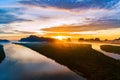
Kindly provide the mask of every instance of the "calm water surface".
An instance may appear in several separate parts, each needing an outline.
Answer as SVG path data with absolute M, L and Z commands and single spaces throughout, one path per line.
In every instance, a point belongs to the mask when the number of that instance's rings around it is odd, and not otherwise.
M 4 49 L 6 57 L 4 60 L 0 65 L 0 80 L 86 80 L 86 79 L 78 75 L 70 70 L 66 67 L 57 63 L 54 61 L 34 51 L 30 49 L 19 45 L 11 44 L 4 44 Z

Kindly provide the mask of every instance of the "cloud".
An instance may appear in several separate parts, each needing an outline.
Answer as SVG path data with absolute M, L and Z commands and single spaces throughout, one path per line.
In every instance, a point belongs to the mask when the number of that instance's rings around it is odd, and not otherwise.
M 13 31 L 13 27 L 12 27 L 7 24 L 1 24 L 0 27 L 0 34 L 15 34 L 17 32 Z
M 15 15 L 14 14 L 18 12 L 21 8 L 0 8 L 0 24 L 8 24 L 14 22 L 16 22 L 27 21 L 27 20 L 20 18 L 19 18 Z
M 69 21 L 70 19 L 74 21 L 72 23 L 70 20 L 70 24 L 75 24 L 74 20 L 75 21 L 77 22 L 75 23 L 79 23 L 83 25 L 84 25 L 84 23 L 88 24 L 89 23 L 93 23 L 95 22 L 103 24 L 103 26 L 105 26 L 110 24 L 111 25 L 114 27 L 118 27 L 120 23 L 118 22 L 120 22 L 120 18 L 118 17 L 120 13 L 120 10 L 117 8 L 120 7 L 120 0 L 61 0 L 63 1 L 59 0 L 28 0 L 26 1 L 20 1 L 21 4 L 26 5 L 27 5 L 28 9 L 31 5 L 34 6 L 38 6 L 40 10 L 42 6 L 42 8 L 45 8 L 49 10 L 54 10 L 52 11 L 47 12 L 49 13 L 45 12 L 47 13 L 44 12 L 45 11 L 44 9 L 40 11 L 43 11 L 44 13 L 43 14 L 45 13 L 44 17 L 45 16 L 49 17 L 46 14 L 50 14 L 52 13 L 54 15 L 49 15 L 50 19 L 56 18 L 56 16 L 59 16 L 55 14 L 57 14 L 61 15 L 61 17 L 57 17 L 58 20 L 59 19 L 67 19 Z M 67 12 L 65 13 L 65 10 L 70 10 L 70 12 L 71 12 L 75 11 L 76 13 L 75 14 L 71 13 L 67 13 Z M 63 12 L 64 14 L 62 14 Z M 43 15 L 40 15 L 42 16 L 43 16 Z M 62 23 L 61 25 L 63 25 Z M 66 25 L 68 25 L 67 23 Z M 52 25 L 51 27 L 53 27 Z M 106 26 L 108 27 L 110 26 Z M 51 8 L 52 7 L 54 8 Z M 60 11 L 62 12 L 59 12 Z M 68 17 L 65 17 L 66 16 Z
M 59 26 L 48 28 L 46 28 L 40 29 L 47 32 L 77 32 L 90 31 L 103 30 L 105 30 L 115 28 L 119 28 L 120 26 L 120 20 L 100 20 L 96 21 L 92 21 L 90 24 L 82 25 L 77 24 L 67 25 Z
M 28 0 L 24 1 L 25 0 L 21 1 L 20 2 L 20 3 L 29 5 L 33 5 L 43 7 L 45 8 L 50 7 L 54 7 L 64 9 L 74 9 L 79 8 L 79 9 L 94 8 L 103 8 L 108 9 L 115 5 L 118 1 L 119 3 L 119 0 Z
M 0 33 L 8 34 L 11 33 L 15 34 L 19 33 L 26 34 L 32 34 L 37 33 L 44 34 L 44 32 L 49 33 L 54 33 L 54 34 L 59 32 L 65 34 L 66 32 L 66 34 L 70 32 L 73 33 L 79 33 L 83 32 L 88 31 L 91 33 L 95 33 L 92 31 L 102 30 L 106 30 L 116 28 L 116 29 L 120 27 L 120 0 L 20 0 L 22 1 L 18 1 L 19 6 L 13 5 L 10 6 L 12 7 L 4 7 L 4 5 L 1 6 L 3 6 L 0 10 Z M 1 26 L 3 25 L 1 24 L 7 24 L 5 25 Z
M 24 34 L 35 34 L 37 32 L 25 31 L 13 30 L 17 33 Z

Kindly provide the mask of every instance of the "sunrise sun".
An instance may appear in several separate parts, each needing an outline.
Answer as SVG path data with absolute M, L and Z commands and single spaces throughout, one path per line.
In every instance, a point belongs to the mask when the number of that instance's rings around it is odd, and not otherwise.
M 53 36 L 51 37 L 59 40 L 62 40 L 68 37 L 64 36 Z

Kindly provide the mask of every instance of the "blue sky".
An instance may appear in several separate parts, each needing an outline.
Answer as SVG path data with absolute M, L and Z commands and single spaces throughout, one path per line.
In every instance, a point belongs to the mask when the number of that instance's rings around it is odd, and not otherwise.
M 57 34 L 65 34 L 70 36 L 71 34 L 80 35 L 89 35 L 93 34 L 97 36 L 98 35 L 102 35 L 104 34 L 109 35 L 114 33 L 116 29 L 118 31 L 119 31 L 120 27 L 120 0 L 0 0 L 0 19 L 1 17 L 0 24 L 0 37 L 4 36 L 3 35 L 7 36 L 9 33 L 10 37 L 12 35 L 23 34 L 27 35 L 32 34 L 38 34 L 42 36 Z M 114 34 L 116 35 L 120 34 L 119 32 L 117 32 Z M 111 31 L 111 33 L 106 33 L 107 31 Z M 56 28 L 60 28 L 59 29 L 57 32 Z
M 21 1 L 19 0 L 1 0 L 0 3 L 0 5 L 12 5 L 18 1 Z

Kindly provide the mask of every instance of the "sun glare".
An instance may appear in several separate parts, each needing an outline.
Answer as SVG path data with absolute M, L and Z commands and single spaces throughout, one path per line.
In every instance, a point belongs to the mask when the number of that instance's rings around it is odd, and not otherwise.
M 62 40 L 68 37 L 64 36 L 53 36 L 51 37 L 59 40 Z

